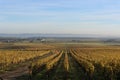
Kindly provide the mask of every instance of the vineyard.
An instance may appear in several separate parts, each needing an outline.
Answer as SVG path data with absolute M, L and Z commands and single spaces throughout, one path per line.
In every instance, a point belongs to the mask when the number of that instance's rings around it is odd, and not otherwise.
M 9 67 L 10 67 L 17 64 L 17 65 L 21 65 L 23 63 L 27 63 L 27 67 L 28 72 L 22 78 L 18 77 L 16 77 L 16 80 L 26 80 L 26 77 L 30 79 L 28 80 L 120 80 L 120 50 L 119 46 L 115 47 L 117 46 L 94 46 L 90 47 L 90 46 L 73 45 L 56 45 L 54 44 L 46 48 L 42 46 L 42 49 L 36 48 L 20 50 L 19 49 L 15 50 L 1 50 L 0 53 L 0 69 L 1 73 L 5 73 L 4 71 L 9 69 Z M 40 45 L 39 47 L 41 47 Z M 9 78 L 8 80 L 10 80 Z

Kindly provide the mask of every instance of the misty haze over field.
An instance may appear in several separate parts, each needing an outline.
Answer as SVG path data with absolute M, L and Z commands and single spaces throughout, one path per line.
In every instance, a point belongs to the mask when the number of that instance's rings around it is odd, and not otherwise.
M 120 0 L 0 0 L 0 80 L 120 80 Z

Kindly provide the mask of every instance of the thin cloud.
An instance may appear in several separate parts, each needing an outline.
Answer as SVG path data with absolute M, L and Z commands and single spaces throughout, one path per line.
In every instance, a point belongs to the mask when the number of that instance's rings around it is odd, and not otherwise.
M 0 3 L 0 32 L 9 33 L 15 32 L 24 33 L 28 28 L 28 32 L 33 32 L 33 33 L 37 32 L 37 33 L 41 32 L 45 33 L 46 32 L 52 33 L 54 29 L 55 33 L 73 33 L 78 34 L 87 33 L 98 34 L 96 33 L 103 34 L 116 34 L 116 35 L 120 34 L 119 32 L 120 28 L 119 29 L 120 23 L 120 9 L 119 11 L 120 5 L 119 6 L 120 0 L 112 1 L 114 0 L 58 0 L 43 0 L 45 1 L 39 0 L 32 1 L 30 0 L 1 0 Z

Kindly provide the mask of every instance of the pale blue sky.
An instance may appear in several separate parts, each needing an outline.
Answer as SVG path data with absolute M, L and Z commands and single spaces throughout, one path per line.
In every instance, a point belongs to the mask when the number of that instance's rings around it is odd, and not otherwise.
M 120 0 L 0 0 L 0 33 L 50 33 L 75 34 L 94 34 L 109 35 L 113 35 L 117 36 L 120 35 Z

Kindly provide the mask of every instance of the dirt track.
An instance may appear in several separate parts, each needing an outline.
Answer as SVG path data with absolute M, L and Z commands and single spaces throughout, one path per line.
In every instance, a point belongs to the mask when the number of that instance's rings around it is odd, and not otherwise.
M 28 62 L 25 62 L 20 66 L 15 69 L 16 70 L 5 72 L 4 74 L 0 74 L 0 77 L 4 78 L 2 79 L 4 80 L 22 80 L 18 78 L 20 78 L 20 76 L 27 75 L 28 75 L 28 65 L 29 65 L 31 61 L 26 61 Z M 41 59 L 48 56 L 52 55 L 52 53 L 47 53 L 49 54 L 46 54 L 42 56 L 38 57 L 33 60 L 33 62 L 39 59 Z M 28 79 L 28 76 L 27 77 Z M 18 79 L 16 79 L 16 78 L 17 78 Z
M 28 70 L 27 66 L 23 65 L 25 66 L 20 67 L 13 71 L 8 71 L 8 72 L 1 75 L 0 76 L 1 78 L 2 76 L 3 80 L 15 80 L 15 78 L 23 75 L 28 74 Z

